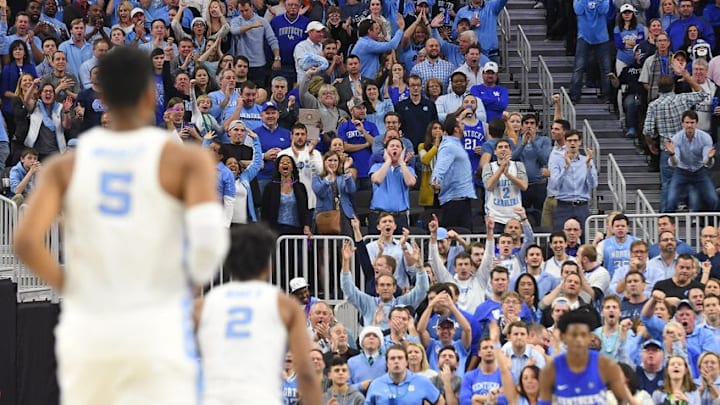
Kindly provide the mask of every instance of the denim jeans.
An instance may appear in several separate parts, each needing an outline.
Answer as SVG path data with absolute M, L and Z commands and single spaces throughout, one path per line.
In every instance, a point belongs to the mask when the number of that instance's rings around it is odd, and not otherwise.
M 590 216 L 590 208 L 588 204 L 575 206 L 558 203 L 557 207 L 554 210 L 552 215 L 553 219 L 553 231 L 562 231 L 565 223 L 569 219 L 576 219 L 581 224 L 581 228 L 585 226 L 586 219 Z
M 667 212 L 668 191 L 670 187 L 670 183 L 673 177 L 673 174 L 675 170 L 674 167 L 670 166 L 668 162 L 669 155 L 667 151 L 661 150 L 660 153 L 660 171 L 661 189 L 660 212 Z
M 638 131 L 638 114 L 641 104 L 641 100 L 639 95 L 635 94 L 627 94 L 623 99 L 623 107 L 625 115 L 626 130 L 633 130 L 637 135 Z
M 713 183 L 706 169 L 702 168 L 697 171 L 693 172 L 677 168 L 675 168 L 673 176 L 669 185 L 668 198 L 665 207 L 668 213 L 676 210 L 679 202 L 686 197 L 688 198 L 690 211 L 694 212 L 707 211 L 716 211 L 718 204 L 718 197 Z
M 583 38 L 578 38 L 577 41 L 575 59 L 570 88 L 570 97 L 575 100 L 580 99 L 583 81 L 583 75 L 587 67 L 588 62 L 592 53 L 594 53 L 595 57 L 599 64 L 601 85 L 604 97 L 610 97 L 611 93 L 611 86 L 607 75 L 610 71 L 612 62 L 609 41 L 597 44 L 589 44 Z
M 5 168 L 6 162 L 10 153 L 10 149 L 9 142 L 5 141 L 1 141 L 3 142 L 0 142 L 0 170 L 1 170 Z

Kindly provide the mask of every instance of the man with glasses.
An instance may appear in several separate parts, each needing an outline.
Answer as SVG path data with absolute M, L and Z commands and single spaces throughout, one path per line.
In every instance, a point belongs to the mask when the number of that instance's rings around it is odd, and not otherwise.
M 405 130 L 405 136 L 410 139 L 416 148 L 424 139 L 428 125 L 433 121 L 438 119 L 437 110 L 435 104 L 422 94 L 422 80 L 419 76 L 411 75 L 408 80 L 409 93 L 410 97 L 397 104 L 395 109 L 400 115 L 402 126 Z
M 553 213 L 553 222 L 558 231 L 559 226 L 571 218 L 577 219 L 580 224 L 584 224 L 590 213 L 589 204 L 592 191 L 598 186 L 598 174 L 593 159 L 593 149 L 586 149 L 587 156 L 580 153 L 581 139 L 579 133 L 575 130 L 571 130 L 566 135 L 565 139 L 567 147 L 563 159 L 555 159 L 551 162 L 550 169 L 549 187 L 557 191 L 557 206 Z
M 695 255 L 701 264 L 707 261 L 711 262 L 711 269 L 709 277 L 716 278 L 720 278 L 720 255 L 717 254 L 720 249 L 718 242 L 718 233 L 717 228 L 710 226 L 706 226 L 701 231 L 701 236 L 702 250 Z
M 622 296 L 627 291 L 626 276 L 631 272 L 636 272 L 641 273 L 643 277 L 643 281 L 647 286 L 644 292 L 649 296 L 656 279 L 652 279 L 646 284 L 649 274 L 647 270 L 648 260 L 648 250 L 647 243 L 642 240 L 635 240 L 630 245 L 630 258 L 628 263 L 617 268 L 614 273 L 611 280 L 609 290 L 609 294 L 615 294 Z
M 577 251 L 581 245 L 582 226 L 578 220 L 572 218 L 565 221 L 562 229 L 567 237 L 567 245 L 565 251 L 568 255 L 574 257 L 577 255 Z
M 660 232 L 659 240 L 660 250 L 660 254 L 649 261 L 647 267 L 647 278 L 655 281 L 671 277 L 674 272 L 678 255 L 676 249 L 676 241 L 674 236 L 670 231 Z M 651 287 L 655 287 L 653 282 L 647 282 Z
M 657 225 L 659 232 L 669 231 L 674 235 L 677 235 L 674 217 L 667 215 L 662 215 L 658 217 Z M 696 253 L 694 249 L 682 240 L 676 239 L 676 250 L 678 254 L 686 254 L 695 255 Z M 648 252 L 650 259 L 660 254 L 660 247 L 658 243 L 651 245 Z

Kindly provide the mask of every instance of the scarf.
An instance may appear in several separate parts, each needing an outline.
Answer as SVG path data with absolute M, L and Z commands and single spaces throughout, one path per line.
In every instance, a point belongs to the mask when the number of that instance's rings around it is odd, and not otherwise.
M 48 112 L 45 105 L 42 101 L 38 100 L 39 107 L 41 110 L 43 116 L 42 117 L 42 121 L 44 126 L 53 132 L 57 131 L 56 130 L 56 127 L 51 115 L 52 114 L 52 110 L 50 111 L 50 115 Z M 53 103 L 53 108 L 55 105 L 55 103 Z

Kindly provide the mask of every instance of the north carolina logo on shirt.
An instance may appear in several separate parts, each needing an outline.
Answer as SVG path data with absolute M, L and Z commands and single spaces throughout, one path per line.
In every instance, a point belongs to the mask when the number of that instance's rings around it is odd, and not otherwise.
M 408 386 L 408 392 L 414 392 L 415 390 L 414 384 L 413 386 L 412 384 Z

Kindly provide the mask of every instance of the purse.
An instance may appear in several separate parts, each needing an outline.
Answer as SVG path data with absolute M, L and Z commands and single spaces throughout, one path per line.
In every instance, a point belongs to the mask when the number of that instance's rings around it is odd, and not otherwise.
M 317 212 L 315 220 L 316 222 L 316 229 L 318 234 L 325 235 L 339 235 L 341 232 L 341 213 L 339 201 L 339 195 L 337 187 L 337 183 L 333 183 L 332 187 L 334 195 L 335 205 L 335 209 L 318 213 Z

